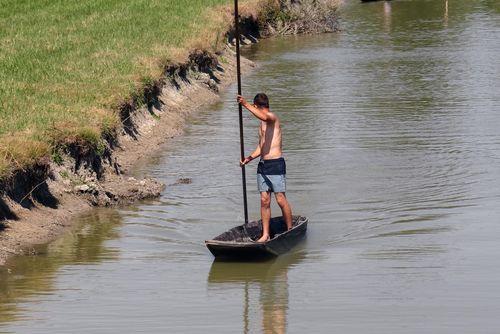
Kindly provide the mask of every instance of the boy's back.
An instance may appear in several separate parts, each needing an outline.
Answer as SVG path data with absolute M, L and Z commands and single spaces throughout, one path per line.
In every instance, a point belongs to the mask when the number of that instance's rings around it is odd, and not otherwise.
M 275 118 L 275 121 L 269 122 L 261 121 L 259 132 L 259 144 L 261 151 L 261 155 L 262 159 L 274 159 L 282 157 L 282 136 L 280 122 L 278 118 L 273 114 Z

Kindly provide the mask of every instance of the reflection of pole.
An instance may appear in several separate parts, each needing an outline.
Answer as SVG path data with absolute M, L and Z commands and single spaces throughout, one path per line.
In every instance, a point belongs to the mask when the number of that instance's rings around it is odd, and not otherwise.
M 448 25 L 448 0 L 445 0 L 445 7 L 444 20 L 444 24 L 446 28 Z
M 245 282 L 245 286 L 244 297 L 245 298 L 243 319 L 244 321 L 244 334 L 248 334 L 249 332 L 249 297 L 248 286 L 248 282 Z
M 240 55 L 240 40 L 239 23 L 238 0 L 234 0 L 235 27 L 236 41 L 237 72 L 238 91 L 238 95 L 242 94 Z M 243 165 L 241 166 L 242 180 L 243 192 L 244 212 L 245 224 L 248 224 L 248 213 L 247 198 L 246 181 L 246 177 L 245 166 Z M 238 102 L 239 114 L 239 119 L 240 141 L 240 157 L 242 161 L 245 158 L 244 147 L 243 124 L 242 105 Z

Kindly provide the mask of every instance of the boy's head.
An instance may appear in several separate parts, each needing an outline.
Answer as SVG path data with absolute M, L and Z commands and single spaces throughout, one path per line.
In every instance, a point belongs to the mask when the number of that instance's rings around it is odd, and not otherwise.
M 262 93 L 258 93 L 254 98 L 254 105 L 259 108 L 269 108 L 269 99 L 266 94 Z

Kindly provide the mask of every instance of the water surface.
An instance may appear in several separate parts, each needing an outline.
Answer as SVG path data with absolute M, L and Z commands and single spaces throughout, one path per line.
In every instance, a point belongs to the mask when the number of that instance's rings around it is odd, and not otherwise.
M 288 161 L 288 195 L 295 212 L 311 218 L 307 240 L 289 254 L 272 261 L 251 264 L 214 262 L 202 242 L 239 223 L 242 219 L 237 118 L 233 86 L 218 105 L 206 107 L 192 119 L 185 135 L 170 142 L 161 153 L 140 170 L 170 185 L 158 200 L 118 210 L 98 210 L 81 219 L 80 228 L 44 248 L 42 256 L 17 258 L 0 275 L 0 331 L 16 333 L 239 333 L 429 333 L 497 333 L 500 325 L 500 268 L 498 260 L 500 227 L 500 3 L 496 1 L 454 1 L 416 0 L 368 3 L 347 2 L 343 8 L 343 33 L 267 40 L 247 50 L 248 55 L 262 66 L 244 79 L 244 92 L 250 97 L 261 90 L 270 94 L 272 109 L 283 119 L 285 155 Z M 250 217 L 259 217 L 258 199 L 252 166 L 249 171 Z M 257 144 L 257 122 L 247 115 L 245 121 L 248 152 Z M 191 178 L 193 183 L 174 185 L 179 178 Z

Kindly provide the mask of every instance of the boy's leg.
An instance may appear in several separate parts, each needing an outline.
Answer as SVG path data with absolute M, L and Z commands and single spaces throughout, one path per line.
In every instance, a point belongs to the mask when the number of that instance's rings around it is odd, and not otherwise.
M 261 192 L 261 216 L 263 227 L 263 233 L 262 237 L 256 242 L 264 242 L 268 240 L 270 236 L 270 224 L 271 210 L 270 206 L 271 202 L 271 196 L 269 192 Z
M 282 211 L 283 217 L 288 229 L 292 229 L 292 212 L 291 207 L 288 201 L 284 192 L 278 192 L 280 193 L 275 193 L 276 200 Z

